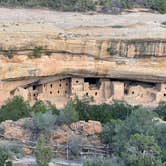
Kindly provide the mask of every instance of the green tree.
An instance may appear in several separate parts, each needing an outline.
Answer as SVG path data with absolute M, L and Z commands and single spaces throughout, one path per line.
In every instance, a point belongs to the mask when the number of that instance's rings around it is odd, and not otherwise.
M 115 119 L 119 119 L 124 120 L 130 115 L 132 111 L 137 109 L 139 107 L 133 107 L 125 103 L 119 102 L 114 102 L 110 107 L 112 114 L 112 118 Z
M 160 12 L 164 14 L 165 12 L 166 14 L 166 1 L 165 0 L 161 0 Z
M 54 126 L 56 122 L 56 117 L 57 119 L 56 115 L 52 114 L 52 112 L 50 111 L 43 113 L 40 112 L 35 114 L 33 112 L 32 117 L 32 121 L 27 120 L 24 125 L 27 128 L 31 129 L 33 132 L 33 133 L 37 135 L 41 133 L 45 134 L 49 134 L 50 131 Z
M 112 7 L 112 0 L 100 0 L 99 3 L 100 1 L 100 5 L 110 8 Z
M 69 101 L 65 108 L 63 108 L 65 109 L 61 111 L 59 117 L 58 115 L 57 123 L 60 124 L 70 124 L 79 120 L 79 115 L 77 111 L 76 112 L 76 108 L 73 101 Z
M 160 148 L 155 141 L 153 137 L 149 136 L 147 136 L 140 134 L 134 134 L 136 135 L 132 135 L 128 145 L 127 145 L 126 149 L 127 149 L 124 153 L 124 157 L 128 166 L 156 166 L 160 164 L 161 163 L 160 156 L 161 149 Z
M 47 143 L 45 137 L 42 135 L 41 135 L 38 140 L 35 151 L 36 160 L 38 165 L 41 166 L 49 166 L 49 163 L 54 156 L 53 149 L 47 145 Z
M 156 126 L 156 131 L 154 137 L 156 141 L 160 147 L 161 149 L 161 158 L 163 162 L 166 162 L 166 125 L 165 124 L 161 124 L 159 122 Z
M 166 120 L 166 103 L 160 103 L 158 107 L 153 110 L 153 111 L 157 113 L 161 119 Z
M 31 112 L 36 114 L 37 113 L 45 113 L 51 111 L 52 111 L 53 114 L 58 115 L 59 115 L 59 110 L 57 110 L 57 108 L 50 103 L 46 104 L 42 101 L 40 99 L 38 102 L 37 100 L 33 106 L 31 111 L 33 111 Z
M 139 108 L 137 109 L 132 111 L 131 115 L 125 120 L 126 125 L 128 130 L 128 135 L 132 135 L 137 133 L 146 135 L 150 135 L 153 134 L 154 130 L 154 125 L 155 127 L 156 121 L 153 119 L 158 115 L 154 113 L 145 108 Z
M 0 122 L 7 120 L 13 120 L 15 121 L 21 118 L 29 117 L 30 115 L 30 107 L 28 103 L 24 101 L 22 97 L 18 96 L 16 96 L 13 98 L 8 100 L 6 104 L 0 109 Z
M 153 119 L 156 115 L 153 113 L 144 108 L 141 108 L 137 109 L 132 111 L 132 112 L 124 121 L 120 120 L 112 120 L 104 126 L 101 136 L 102 140 L 105 144 L 109 144 L 111 153 L 117 154 L 121 156 L 121 154 L 124 150 L 126 144 L 132 135 L 137 134 L 154 135 L 156 131 L 155 130 L 156 121 L 153 120 Z
M 35 102 L 35 103 L 32 108 L 32 112 L 37 113 L 44 113 L 48 111 L 47 107 L 46 106 L 43 101 L 39 101 Z
M 0 166 L 12 166 L 12 162 L 9 160 L 9 156 L 7 152 L 6 152 L 1 149 L 0 150 Z
M 105 124 L 102 132 L 101 136 L 103 143 L 108 144 L 110 148 L 110 154 L 120 155 L 121 153 L 124 149 L 126 142 L 128 142 L 128 138 L 130 137 L 127 132 L 127 130 L 125 122 L 121 120 L 111 120 L 109 123 Z

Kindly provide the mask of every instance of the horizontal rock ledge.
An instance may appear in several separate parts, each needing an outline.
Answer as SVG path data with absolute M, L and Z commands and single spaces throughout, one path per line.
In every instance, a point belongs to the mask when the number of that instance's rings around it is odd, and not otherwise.
M 11 59 L 4 57 L 0 57 L 0 80 L 6 81 L 9 80 L 17 80 L 25 78 L 39 78 L 49 76 L 63 75 L 68 76 L 98 77 L 102 77 L 116 79 L 134 80 L 148 82 L 152 82 L 156 83 L 161 82 L 166 82 L 166 60 L 164 57 L 148 58 L 141 59 L 127 58 L 122 58 L 114 57 L 107 59 L 102 59 L 88 56 L 84 55 L 76 56 L 78 55 L 58 54 L 54 54 L 51 56 L 43 56 L 40 58 L 31 59 L 26 56 L 16 56 Z

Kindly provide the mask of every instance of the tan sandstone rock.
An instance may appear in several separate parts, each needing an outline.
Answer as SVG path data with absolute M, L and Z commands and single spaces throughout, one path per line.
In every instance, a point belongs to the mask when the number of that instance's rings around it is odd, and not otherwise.
M 25 140 L 29 140 L 31 136 L 31 132 L 27 129 L 24 128 L 24 124 L 27 119 L 21 119 L 15 122 L 11 120 L 7 120 L 1 123 L 0 125 L 4 130 L 4 131 L 3 135 L 7 138 L 15 138 L 23 141 Z
M 85 133 L 85 134 L 90 135 L 100 134 L 102 130 L 102 126 L 100 122 L 96 121 L 89 120 L 88 122 L 82 121 L 81 121 L 71 124 L 71 126 L 70 126 L 72 130 Z

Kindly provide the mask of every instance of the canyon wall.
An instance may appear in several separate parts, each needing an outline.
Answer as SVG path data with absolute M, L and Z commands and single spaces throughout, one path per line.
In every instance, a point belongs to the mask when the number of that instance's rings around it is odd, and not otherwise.
M 140 103 L 144 101 L 151 103 L 152 100 L 156 102 L 165 101 L 166 94 L 164 89 L 157 87 L 165 86 L 166 78 L 166 27 L 161 23 L 165 21 L 165 15 L 146 13 L 139 13 L 125 14 L 117 16 L 100 14 L 92 15 L 76 13 L 69 13 L 57 12 L 46 10 L 4 9 L 0 9 L 1 12 L 0 21 L 0 88 L 1 94 L 0 99 L 0 103 L 17 94 L 21 94 L 27 99 L 29 98 L 35 101 L 39 99 L 47 100 L 48 96 L 52 96 L 53 100 L 58 100 L 67 101 L 75 95 L 88 95 L 92 93 L 98 101 L 106 101 L 105 95 L 110 102 L 114 99 L 123 100 L 130 102 L 133 96 L 137 94 L 135 98 L 139 99 Z M 79 78 L 82 80 L 83 89 L 77 91 L 77 87 L 72 87 L 72 79 Z M 99 83 L 103 86 L 98 89 L 98 85 L 93 85 L 95 78 L 100 79 Z M 87 84 L 86 78 L 93 78 Z M 67 79 L 65 84 L 59 83 L 65 79 Z M 50 89 L 54 84 L 56 85 L 54 90 Z M 63 89 L 63 96 L 58 88 Z M 76 88 L 74 92 L 72 88 Z M 144 100 L 142 96 L 146 96 Z M 142 93 L 137 93 L 142 90 Z
M 166 56 L 166 40 L 162 39 L 114 39 L 106 40 L 108 39 L 103 40 L 99 39 L 83 39 L 85 38 L 79 39 L 52 39 L 51 37 L 48 39 L 44 37 L 43 36 L 42 41 L 31 41 L 31 43 L 27 41 L 25 44 L 20 40 L 11 42 L 13 40 L 8 40 L 10 41 L 6 43 L 8 44 L 3 44 L 3 42 L 1 42 L 0 54 L 5 56 L 8 52 L 12 52 L 13 55 L 28 55 L 32 52 L 35 47 L 41 47 L 41 53 L 46 54 L 44 55 L 55 53 L 61 53 L 82 54 L 94 56 L 103 58 L 104 57 L 119 56 L 123 57 L 136 58 L 143 58 L 155 56 L 158 57 Z

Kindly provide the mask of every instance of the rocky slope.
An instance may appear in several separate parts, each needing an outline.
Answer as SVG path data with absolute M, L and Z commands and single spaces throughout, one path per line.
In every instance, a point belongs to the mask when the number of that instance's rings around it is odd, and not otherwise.
M 89 120 L 88 122 L 82 121 L 75 122 L 70 125 L 54 126 L 51 130 L 49 134 L 49 144 L 53 146 L 59 145 L 65 145 L 71 141 L 72 138 L 73 140 L 77 137 L 81 138 L 80 143 L 85 141 L 86 145 L 92 145 L 97 146 L 102 145 L 99 135 L 100 135 L 102 131 L 102 127 L 101 123 L 97 121 L 93 121 Z M 27 123 L 32 121 L 32 119 L 31 118 L 28 118 L 24 119 L 20 119 L 17 121 L 8 120 L 1 123 L 0 125 L 1 133 L 0 135 L 5 137 L 2 137 L 6 139 L 16 140 L 16 142 L 20 142 L 21 146 L 22 148 L 23 146 L 23 152 L 26 154 L 30 154 L 34 151 L 31 150 L 34 148 L 30 149 L 28 148 L 28 144 L 31 148 L 30 144 L 32 144 L 32 142 L 36 142 L 37 141 L 32 138 L 36 138 L 38 133 L 31 130 L 30 128 L 26 127 Z M 1 140 L 0 144 L 6 143 Z

